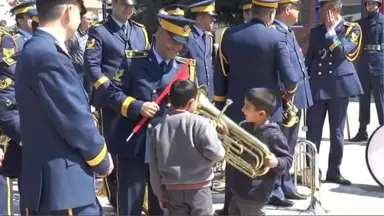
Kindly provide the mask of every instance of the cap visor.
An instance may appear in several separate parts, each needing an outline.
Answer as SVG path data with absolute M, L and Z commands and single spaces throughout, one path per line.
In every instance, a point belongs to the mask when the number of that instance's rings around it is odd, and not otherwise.
M 178 42 L 183 44 L 187 44 L 189 40 L 189 38 L 187 37 L 181 36 L 168 31 L 168 32 L 172 38 Z
M 207 13 L 211 15 L 213 16 L 217 16 L 218 15 L 215 11 L 211 11 Z

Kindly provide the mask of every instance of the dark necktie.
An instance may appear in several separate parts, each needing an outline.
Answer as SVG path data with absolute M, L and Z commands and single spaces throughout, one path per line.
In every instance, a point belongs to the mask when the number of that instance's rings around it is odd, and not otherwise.
M 122 25 L 121 29 L 122 29 L 125 34 L 126 32 L 126 25 L 124 25 L 126 24 Z
M 160 67 L 163 73 L 166 73 L 167 71 L 167 63 L 164 61 L 163 60 L 160 64 Z
M 290 28 L 288 28 L 289 32 L 290 32 L 294 39 L 296 39 L 294 31 Z

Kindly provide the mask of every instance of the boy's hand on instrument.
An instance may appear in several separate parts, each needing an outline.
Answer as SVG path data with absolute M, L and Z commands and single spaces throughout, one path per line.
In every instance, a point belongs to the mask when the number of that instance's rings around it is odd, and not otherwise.
M 264 162 L 266 166 L 270 168 L 274 168 L 278 166 L 278 161 L 275 155 L 273 154 L 269 154 L 271 155 L 266 155 L 268 156 L 264 157 Z
M 154 102 L 144 102 L 140 110 L 140 114 L 143 116 L 150 117 L 150 118 L 154 116 L 160 109 L 160 107 Z

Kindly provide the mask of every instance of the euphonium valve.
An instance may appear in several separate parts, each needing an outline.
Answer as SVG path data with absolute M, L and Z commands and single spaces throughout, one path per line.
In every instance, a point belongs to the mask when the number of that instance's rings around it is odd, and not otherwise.
M 207 91 L 205 86 L 203 86 L 198 88 L 197 104 L 198 102 L 197 113 L 207 117 L 212 121 L 215 127 L 223 126 L 224 131 L 219 133 L 219 138 L 222 142 L 226 152 L 225 160 L 236 169 L 248 176 L 252 178 L 264 175 L 269 171 L 269 167 L 265 166 L 264 161 L 265 156 L 271 154 L 267 146 L 254 136 L 242 128 L 236 123 L 223 114 L 228 107 L 232 102 L 231 100 L 227 100 L 223 110 L 217 109 L 209 100 L 206 96 Z

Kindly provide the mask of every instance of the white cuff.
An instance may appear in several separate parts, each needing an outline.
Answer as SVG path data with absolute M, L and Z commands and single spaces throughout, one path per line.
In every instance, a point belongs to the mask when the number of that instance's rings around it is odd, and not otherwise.
M 331 37 L 335 35 L 336 35 L 336 33 L 334 29 L 335 28 L 330 28 L 327 32 L 325 36 L 327 38 Z

